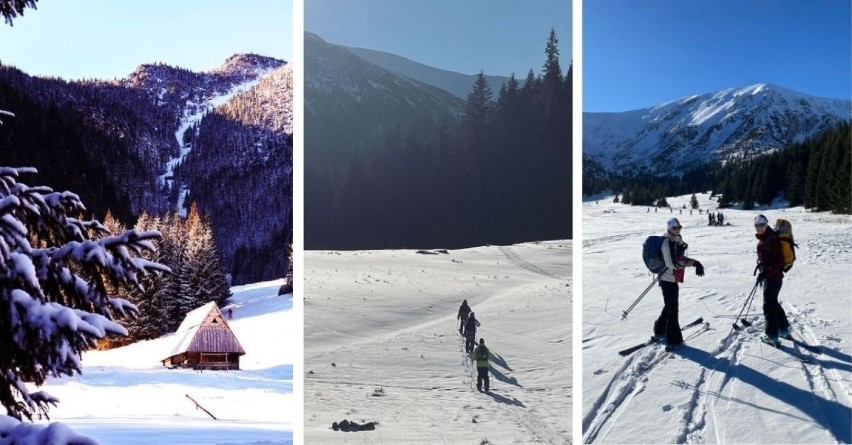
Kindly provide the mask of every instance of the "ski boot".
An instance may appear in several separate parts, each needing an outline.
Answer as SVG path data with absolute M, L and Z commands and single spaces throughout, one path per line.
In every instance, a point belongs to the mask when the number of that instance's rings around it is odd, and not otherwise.
M 772 336 L 770 336 L 764 333 L 760 336 L 760 340 L 765 343 L 771 346 L 778 348 L 780 345 L 780 341 L 778 337 Z

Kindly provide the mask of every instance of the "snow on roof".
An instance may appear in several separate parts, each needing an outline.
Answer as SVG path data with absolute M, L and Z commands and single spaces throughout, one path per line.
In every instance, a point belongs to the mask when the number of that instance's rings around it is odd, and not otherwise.
M 246 354 L 219 310 L 215 302 L 212 301 L 189 312 L 175 333 L 175 344 L 167 358 L 187 351 L 214 352 L 230 352 Z M 216 312 L 212 323 L 204 324 L 214 310 Z

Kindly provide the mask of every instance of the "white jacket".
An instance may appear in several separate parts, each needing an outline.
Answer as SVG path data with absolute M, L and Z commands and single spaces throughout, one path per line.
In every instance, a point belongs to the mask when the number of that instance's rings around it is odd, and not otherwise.
M 663 242 L 661 247 L 663 259 L 667 268 L 660 274 L 660 281 L 676 282 L 676 279 L 674 275 L 674 270 L 680 270 L 686 267 L 694 264 L 694 261 L 688 258 L 684 261 L 678 261 L 677 258 L 672 258 L 672 252 L 678 252 L 678 246 L 685 244 L 684 243 L 681 236 L 673 234 L 667 230 L 663 235 Z M 673 247 L 671 243 L 675 243 Z

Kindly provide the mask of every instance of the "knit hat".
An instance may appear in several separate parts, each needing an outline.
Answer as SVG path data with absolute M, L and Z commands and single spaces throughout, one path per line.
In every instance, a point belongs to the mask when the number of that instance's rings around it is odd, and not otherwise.
M 764 215 L 760 214 L 761 215 L 756 216 L 754 220 L 754 224 L 757 225 L 768 225 L 768 221 L 766 217 Z
M 667 229 L 671 230 L 677 228 L 681 227 L 681 225 L 678 219 L 676 218 L 671 218 L 667 223 Z
M 479 344 L 480 343 L 482 345 L 486 344 L 485 343 L 484 338 L 480 338 Z

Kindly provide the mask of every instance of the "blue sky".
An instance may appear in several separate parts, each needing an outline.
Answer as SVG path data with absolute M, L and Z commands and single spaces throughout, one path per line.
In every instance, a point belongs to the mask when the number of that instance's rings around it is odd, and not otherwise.
M 544 49 L 550 30 L 554 28 L 559 39 L 560 63 L 564 72 L 571 61 L 572 0 L 538 0 L 527 2 L 508 0 L 440 0 L 418 1 L 380 0 L 305 0 L 304 30 L 316 33 L 330 43 L 387 51 L 433 67 L 469 74 L 484 70 L 486 74 L 507 76 L 513 72 L 519 77 L 524 77 L 531 68 L 538 74 L 545 60 Z
M 701 1 L 625 0 L 587 0 L 583 4 L 583 111 L 623 111 L 645 107 L 689 95 L 760 83 L 774 84 L 814 96 L 849 99 L 852 95 L 852 13 L 849 0 L 723 0 Z
M 292 0 L 248 0 L 239 2 L 219 0 L 130 0 L 112 1 L 44 0 L 37 2 L 37 10 L 25 9 L 23 17 L 18 17 L 12 27 L 5 24 L 0 25 L 0 62 L 18 67 L 29 74 L 57 76 L 69 79 L 90 78 L 109 79 L 126 76 L 142 63 L 162 62 L 198 71 L 206 70 L 219 66 L 228 56 L 240 52 L 252 52 L 291 61 L 292 55 Z

